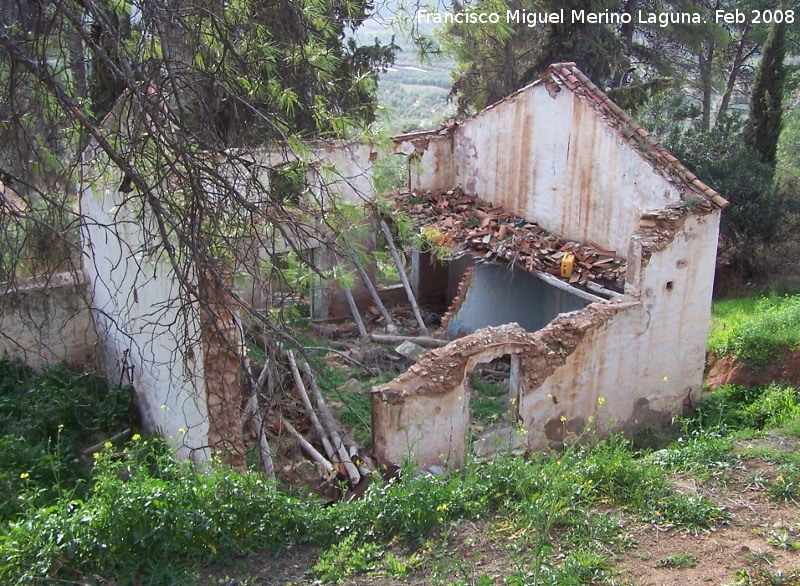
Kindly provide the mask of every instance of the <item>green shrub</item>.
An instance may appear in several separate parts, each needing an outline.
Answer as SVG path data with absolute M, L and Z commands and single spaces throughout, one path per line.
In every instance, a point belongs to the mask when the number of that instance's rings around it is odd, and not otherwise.
M 51 506 L 30 513 L 25 520 L 13 523 L 0 544 L 0 577 L 7 583 L 17 583 L 61 575 L 94 575 L 121 583 L 132 583 L 144 576 L 151 583 L 169 584 L 197 564 L 238 553 L 283 546 L 295 542 L 321 539 L 312 513 L 319 505 L 311 500 L 292 497 L 275 490 L 272 484 L 259 476 L 241 475 L 222 469 L 207 475 L 198 474 L 190 465 L 173 460 L 166 444 L 160 440 L 143 440 L 135 435 L 121 458 L 108 446 L 95 462 L 93 494 L 85 500 L 61 499 Z
M 1 359 L 0 364 L 0 520 L 12 519 L 21 514 L 25 508 L 42 506 L 64 495 L 83 496 L 90 476 L 90 467 L 80 459 L 80 449 L 115 434 L 129 423 L 129 393 L 128 389 L 110 388 L 100 377 L 71 372 L 62 365 L 36 372 L 18 362 Z
M 712 313 L 712 326 L 707 349 L 718 356 L 731 355 L 755 367 L 762 365 L 780 355 L 784 347 L 795 351 L 800 345 L 800 295 L 787 295 L 780 297 L 765 297 L 758 299 L 732 300 L 715 303 Z
M 694 433 L 701 433 L 700 430 L 716 429 L 727 433 L 748 429 L 761 430 L 773 428 L 789 424 L 800 419 L 800 395 L 791 385 L 772 383 L 764 387 L 752 388 L 726 385 L 702 399 L 694 413 L 686 419 L 688 427 Z

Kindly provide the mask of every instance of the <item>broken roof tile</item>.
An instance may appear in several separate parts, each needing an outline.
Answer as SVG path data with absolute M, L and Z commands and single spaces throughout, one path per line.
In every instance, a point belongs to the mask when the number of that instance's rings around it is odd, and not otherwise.
M 582 243 L 564 240 L 546 231 L 541 227 L 489 202 L 464 194 L 460 188 L 450 190 L 428 191 L 421 193 L 400 192 L 395 197 L 398 209 L 408 214 L 419 228 L 433 225 L 441 234 L 435 243 L 447 245 L 456 257 L 468 254 L 485 261 L 503 261 L 519 265 L 529 271 L 547 272 L 561 279 L 560 260 L 566 251 L 575 254 L 576 270 L 572 276 L 561 278 L 565 283 L 584 286 L 590 279 L 614 291 L 623 291 L 626 261 L 616 256 L 616 252 L 603 250 L 591 243 Z

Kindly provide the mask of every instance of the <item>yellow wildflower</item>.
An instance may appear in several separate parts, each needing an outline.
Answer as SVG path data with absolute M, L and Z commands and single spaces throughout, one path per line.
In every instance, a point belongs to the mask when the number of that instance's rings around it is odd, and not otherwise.
M 599 406 L 601 406 L 605 403 L 605 399 L 603 397 L 599 397 L 597 400 Z
M 22 479 L 26 479 L 29 478 L 29 473 L 27 472 L 23 472 L 20 474 L 20 478 Z
M 141 439 L 141 438 L 140 434 L 137 433 L 132 436 L 132 440 L 135 441 L 137 441 Z
M 95 460 L 99 459 L 100 455 L 99 452 L 95 452 L 93 455 L 93 457 Z
M 184 434 L 186 433 L 186 429 L 182 428 L 179 428 L 179 434 L 183 435 Z
M 111 448 L 114 445 L 109 441 L 105 441 L 103 445 L 104 448 L 107 449 Z

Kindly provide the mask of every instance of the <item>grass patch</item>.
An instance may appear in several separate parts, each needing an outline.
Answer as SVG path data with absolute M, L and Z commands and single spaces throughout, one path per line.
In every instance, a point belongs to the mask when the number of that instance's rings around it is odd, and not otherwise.
M 112 388 L 97 376 L 71 372 L 62 365 L 36 372 L 20 363 L 2 359 L 0 363 L 0 521 L 15 519 L 33 507 L 42 506 L 65 494 L 81 497 L 86 495 L 91 466 L 80 458 L 80 450 L 117 433 L 129 424 L 129 393 L 128 389 Z
M 754 297 L 721 301 L 713 304 L 711 326 L 707 349 L 718 356 L 731 355 L 755 367 L 761 366 L 780 353 L 782 349 L 787 348 L 793 351 L 800 347 L 800 295 L 786 295 L 778 297 Z
M 800 420 L 800 395 L 791 385 L 773 383 L 763 387 L 753 388 L 727 385 L 708 395 L 701 400 L 695 412 L 685 420 L 691 430 L 709 429 L 724 433 L 735 432 L 758 431 L 786 426 L 796 429 Z
M 681 552 L 666 556 L 658 560 L 655 567 L 664 568 L 692 568 L 696 566 L 697 560 L 695 556 L 687 552 Z
M 101 452 L 94 469 L 94 491 L 84 500 L 60 499 L 47 508 L 29 510 L 25 519 L 11 525 L 0 546 L 0 582 L 13 583 L 77 575 L 93 575 L 119 583 L 169 584 L 184 578 L 196 567 L 259 549 L 279 548 L 296 543 L 314 543 L 326 548 L 315 571 L 319 577 L 338 581 L 344 574 L 386 567 L 384 544 L 394 539 L 421 544 L 427 536 L 456 522 L 496 513 L 516 529 L 520 576 L 552 576 L 556 583 L 584 583 L 604 577 L 608 569 L 607 551 L 621 541 L 621 527 L 611 515 L 590 513 L 596 505 L 614 504 L 652 522 L 685 528 L 710 527 L 725 517 L 720 509 L 707 500 L 674 493 L 660 468 L 633 455 L 626 441 L 615 437 L 591 447 L 574 447 L 533 460 L 504 456 L 484 465 L 470 461 L 461 472 L 446 479 L 406 473 L 387 483 L 374 481 L 359 500 L 323 507 L 315 499 L 285 494 L 258 475 L 241 475 L 222 469 L 204 475 L 172 459 L 162 441 L 136 439 L 127 445 L 123 457 L 110 448 Z M 568 555 L 556 555 L 556 541 L 568 547 Z M 350 560 L 346 569 L 340 566 L 343 559 Z
M 502 383 L 473 372 L 471 379 L 470 413 L 472 421 L 487 426 L 508 414 L 509 410 L 509 401 L 508 392 Z

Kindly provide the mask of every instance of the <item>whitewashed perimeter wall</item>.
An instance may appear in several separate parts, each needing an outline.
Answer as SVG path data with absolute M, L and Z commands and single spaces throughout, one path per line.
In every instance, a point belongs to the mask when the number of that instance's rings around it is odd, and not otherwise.
M 80 212 L 83 219 L 82 233 L 86 272 L 90 284 L 95 321 L 99 339 L 98 356 L 101 370 L 109 381 L 127 380 L 120 371 L 127 369 L 142 409 L 145 426 L 165 437 L 182 457 L 204 462 L 211 456 L 207 447 L 208 423 L 203 374 L 203 354 L 198 341 L 198 320 L 184 321 L 181 314 L 178 286 L 166 258 L 150 256 L 141 220 L 141 212 L 134 203 L 123 204 L 123 195 L 118 190 L 120 179 L 114 173 L 102 174 L 103 166 L 90 158 L 91 150 L 84 152 L 84 179 L 80 193 Z
M 106 164 L 104 156 L 95 149 L 88 149 L 84 154 L 80 209 L 83 220 L 82 234 L 86 268 L 99 340 L 98 349 L 100 367 L 110 382 L 120 381 L 123 369 L 127 368 L 141 405 L 146 426 L 168 439 L 180 455 L 200 461 L 208 459 L 208 416 L 203 368 L 203 353 L 199 339 L 199 315 L 185 321 L 181 311 L 178 285 L 164 252 L 155 257 L 148 252 L 150 245 L 142 225 L 141 211 L 118 190 L 121 178 L 116 170 Z M 371 170 L 372 146 L 365 143 L 322 143 L 312 146 L 311 162 L 321 173 L 316 176 L 321 193 L 336 193 L 349 203 L 364 205 L 374 197 Z M 282 153 L 255 153 L 253 159 L 263 165 L 278 165 L 293 159 Z M 268 177 L 261 180 L 268 185 Z
M 45 277 L 21 280 L 6 290 L 0 288 L 0 356 L 20 360 L 35 368 L 66 362 L 72 369 L 93 369 L 97 338 L 89 307 L 86 281 L 82 274 L 64 272 Z

